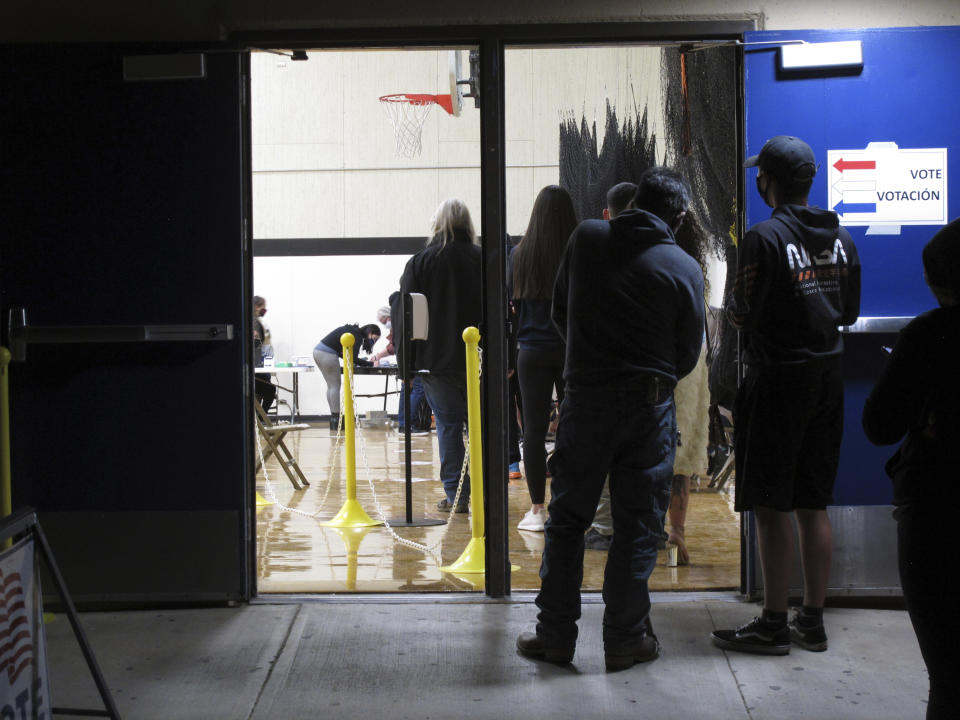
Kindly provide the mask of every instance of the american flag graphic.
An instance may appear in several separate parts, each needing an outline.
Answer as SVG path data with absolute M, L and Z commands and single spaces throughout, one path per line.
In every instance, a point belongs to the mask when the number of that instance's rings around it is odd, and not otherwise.
M 32 665 L 34 657 L 34 648 L 30 622 L 20 572 L 4 572 L 0 566 L 0 676 L 6 675 L 10 685 L 14 684 L 19 676 Z

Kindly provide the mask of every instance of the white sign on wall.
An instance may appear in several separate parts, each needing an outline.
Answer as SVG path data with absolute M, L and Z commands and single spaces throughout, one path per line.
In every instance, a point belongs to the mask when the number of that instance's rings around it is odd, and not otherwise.
M 849 226 L 869 226 L 866 234 L 899 234 L 902 225 L 942 225 L 948 221 L 947 164 L 947 148 L 900 149 L 895 142 L 871 142 L 863 149 L 842 149 L 828 150 L 828 207 L 838 213 L 841 224 Z

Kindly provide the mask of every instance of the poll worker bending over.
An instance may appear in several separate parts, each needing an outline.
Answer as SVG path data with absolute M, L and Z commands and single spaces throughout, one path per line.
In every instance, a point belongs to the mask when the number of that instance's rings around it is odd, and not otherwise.
M 885 467 L 893 482 L 894 517 L 897 521 L 899 571 L 904 598 L 929 675 L 930 684 L 926 720 L 956 717 L 960 703 L 960 616 L 953 584 L 960 575 L 960 556 L 948 535 L 960 503 L 960 486 L 955 475 L 960 464 L 960 297 L 960 218 L 938 231 L 923 250 L 924 277 L 940 306 L 918 316 L 902 329 L 887 364 L 866 401 L 861 421 L 869 441 L 885 445 L 903 440 Z
M 735 630 L 716 630 L 711 637 L 720 648 L 763 654 L 787 654 L 792 641 L 807 650 L 822 651 L 828 647 L 822 616 L 831 560 L 832 534 L 826 507 L 832 503 L 843 423 L 842 337 L 837 326 L 855 323 L 860 305 L 860 266 L 856 247 L 834 212 L 808 206 L 808 195 L 817 168 L 814 153 L 805 142 L 793 136 L 777 136 L 767 141 L 758 155 L 745 160 L 745 167 L 758 167 L 756 189 L 774 211 L 771 218 L 752 227 L 739 244 L 737 273 L 728 312 L 731 323 L 743 332 L 745 375 L 734 406 L 736 478 L 735 509 L 755 511 L 764 584 L 764 604 L 761 617 Z M 791 514 L 797 515 L 803 573 L 803 606 L 787 626 L 788 595 L 794 544 Z
M 331 414 L 329 422 L 330 431 L 336 432 L 339 427 L 341 380 L 342 371 L 339 360 L 343 357 L 343 348 L 341 342 L 341 336 L 346 333 L 352 334 L 355 340 L 352 353 L 354 365 L 372 365 L 369 360 L 358 358 L 361 349 L 369 353 L 380 337 L 380 327 L 376 324 L 367 324 L 361 327 L 355 324 L 347 324 L 339 327 L 327 334 L 314 348 L 313 357 L 324 378 L 327 385 L 326 395 Z
M 586 219 L 573 231 L 556 279 L 552 308 L 554 321 L 566 344 L 565 372 L 566 392 L 561 408 L 555 450 L 549 462 L 552 483 L 540 577 L 536 633 L 521 633 L 516 643 L 522 655 L 567 664 L 574 657 L 581 607 L 580 587 L 583 573 L 584 533 L 590 524 L 608 472 L 615 530 L 605 570 L 603 636 L 607 671 L 620 670 L 657 657 L 660 649 L 649 620 L 650 603 L 647 582 L 657 560 L 657 546 L 670 496 L 676 434 L 673 389 L 678 379 L 693 370 L 699 354 L 704 327 L 703 276 L 698 263 L 675 244 L 674 235 L 689 206 L 689 190 L 683 179 L 671 170 L 655 166 L 640 177 L 634 205 L 610 222 Z

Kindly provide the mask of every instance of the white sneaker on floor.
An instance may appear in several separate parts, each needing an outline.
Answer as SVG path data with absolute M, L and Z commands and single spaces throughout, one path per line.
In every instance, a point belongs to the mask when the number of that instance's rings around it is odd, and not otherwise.
M 536 514 L 532 508 L 524 516 L 518 524 L 518 529 L 537 532 L 544 532 L 544 523 L 546 519 L 546 511 L 542 510 Z

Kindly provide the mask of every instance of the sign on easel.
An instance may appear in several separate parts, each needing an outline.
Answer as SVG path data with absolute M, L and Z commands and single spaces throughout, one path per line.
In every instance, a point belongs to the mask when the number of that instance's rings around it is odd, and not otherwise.
M 54 715 L 102 717 L 120 720 L 118 711 L 82 628 L 74 606 L 35 512 L 32 508 L 24 507 L 0 519 L 0 546 L 9 540 L 20 538 L 14 546 L 0 555 L 0 633 L 4 637 L 0 641 L 0 720 L 13 719 L 49 720 Z M 48 678 L 41 588 L 37 570 L 40 558 L 45 562 L 87 665 L 104 705 L 105 710 L 53 707 Z
M 900 149 L 895 142 L 872 142 L 862 149 L 848 149 L 828 150 L 829 193 L 828 206 L 839 214 L 841 224 L 848 226 L 868 226 L 867 234 L 899 234 L 903 225 L 944 225 L 948 220 L 947 166 L 947 148 Z
M 37 567 L 33 537 L 26 537 L 0 555 L 0 718 L 49 718 L 51 709 L 42 605 L 36 571 Z

